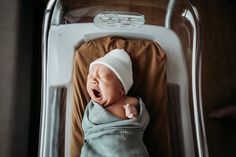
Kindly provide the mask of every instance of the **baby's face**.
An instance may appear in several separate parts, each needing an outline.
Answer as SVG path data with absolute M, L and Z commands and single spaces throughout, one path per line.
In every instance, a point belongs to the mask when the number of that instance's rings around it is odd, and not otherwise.
M 118 100 L 123 96 L 125 95 L 125 93 L 123 87 L 121 83 L 115 74 L 107 67 L 101 64 L 96 64 L 92 66 L 87 77 L 87 90 L 91 98 L 92 99 L 96 102 L 105 107 L 110 105 L 117 101 Z

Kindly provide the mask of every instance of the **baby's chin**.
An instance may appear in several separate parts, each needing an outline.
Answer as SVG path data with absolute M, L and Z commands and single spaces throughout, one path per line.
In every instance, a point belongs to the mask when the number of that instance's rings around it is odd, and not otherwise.
M 110 100 L 105 98 L 101 96 L 102 97 L 96 98 L 98 97 L 94 97 L 92 98 L 94 102 L 95 102 L 104 107 L 106 107 L 110 106 L 111 103 Z
M 94 100 L 93 98 L 93 101 L 104 107 L 108 106 L 107 105 L 107 101 L 95 98 Z
M 98 102 L 96 102 L 105 108 L 108 107 L 112 105 L 121 99 L 123 97 L 119 97 L 114 99 L 108 98 L 104 98 L 102 101 Z

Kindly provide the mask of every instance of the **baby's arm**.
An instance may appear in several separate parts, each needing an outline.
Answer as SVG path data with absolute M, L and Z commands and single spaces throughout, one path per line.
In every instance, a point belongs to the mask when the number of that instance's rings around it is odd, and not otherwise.
M 106 107 L 106 111 L 107 110 L 114 115 L 119 118 L 124 119 L 130 118 L 134 118 L 134 119 L 138 117 L 139 113 L 139 110 L 138 99 L 134 97 L 130 97 L 126 96 L 123 100 L 117 103 L 110 106 Z
M 132 119 L 136 119 L 138 116 L 138 112 L 137 105 L 133 105 L 127 104 L 125 105 L 124 106 L 125 110 L 125 114 L 127 118 Z

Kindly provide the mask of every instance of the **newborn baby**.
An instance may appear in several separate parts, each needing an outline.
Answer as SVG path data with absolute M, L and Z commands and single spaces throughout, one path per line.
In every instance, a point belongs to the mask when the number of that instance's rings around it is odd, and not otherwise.
M 130 69 L 126 69 L 122 66 L 125 66 L 124 64 L 120 63 L 115 63 L 115 61 L 109 60 L 105 60 L 104 57 L 95 61 L 90 64 L 89 73 L 87 79 L 87 90 L 92 100 L 96 102 L 102 106 L 108 111 L 114 115 L 122 119 L 132 118 L 136 118 L 138 115 L 137 109 L 138 99 L 134 97 L 125 96 L 133 82 L 131 74 L 132 72 L 132 66 L 128 65 Z M 126 59 L 131 65 L 131 61 L 129 61 L 129 57 L 127 53 L 122 50 L 114 50 L 105 56 L 108 57 L 111 55 L 114 57 L 119 57 L 120 53 L 124 53 L 121 55 L 125 55 L 123 59 L 124 60 Z M 119 65 L 122 67 L 118 67 L 111 64 Z M 119 75 L 124 75 L 123 78 Z M 112 64 L 106 62 L 113 62 Z M 121 85 L 124 84 L 124 88 L 123 85 Z
M 149 115 L 141 98 L 128 96 L 126 95 L 133 84 L 132 62 L 128 54 L 122 49 L 115 49 L 102 57 L 92 62 L 89 67 L 89 73 L 87 79 L 87 90 L 92 100 L 88 104 L 85 111 L 82 123 L 82 127 L 85 135 L 85 143 L 81 151 L 81 157 L 107 156 L 128 157 L 144 157 L 149 156 L 145 146 L 143 143 L 143 133 L 147 126 L 149 121 Z

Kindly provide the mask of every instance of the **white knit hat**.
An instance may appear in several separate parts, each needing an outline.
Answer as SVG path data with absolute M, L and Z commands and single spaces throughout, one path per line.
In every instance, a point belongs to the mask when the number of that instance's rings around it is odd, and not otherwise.
M 113 71 L 121 82 L 124 88 L 126 94 L 127 94 L 133 83 L 133 78 L 132 63 L 130 57 L 127 52 L 122 49 L 114 49 L 108 53 L 104 56 L 100 58 L 97 59 L 91 63 L 89 68 L 96 64 L 101 64 L 106 66 Z

